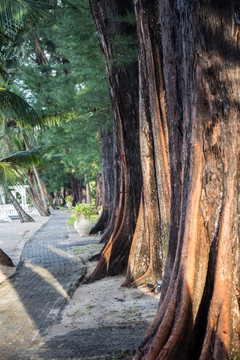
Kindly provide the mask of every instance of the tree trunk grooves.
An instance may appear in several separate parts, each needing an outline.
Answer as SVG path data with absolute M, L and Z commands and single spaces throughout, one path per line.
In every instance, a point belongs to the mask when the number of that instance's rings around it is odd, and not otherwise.
M 12 194 L 10 190 L 6 190 L 6 192 L 14 207 L 18 214 L 20 218 L 20 222 L 22 223 L 27 222 L 34 222 L 34 220 L 31 216 L 26 213 Z
M 93 16 L 99 33 L 101 47 L 106 60 L 106 68 L 109 84 L 111 102 L 112 102 L 114 118 L 113 135 L 113 149 L 115 181 L 115 194 L 112 215 L 109 225 L 103 235 L 102 240 L 109 240 L 102 254 L 96 269 L 90 276 L 88 281 L 93 281 L 108 275 L 116 275 L 121 273 L 126 270 L 129 253 L 135 229 L 139 208 L 142 185 L 142 180 L 140 156 L 139 140 L 138 97 L 138 70 L 136 62 L 119 67 L 115 67 L 114 60 L 118 55 L 118 45 L 116 42 L 116 36 L 123 36 L 132 35 L 136 33 L 135 27 L 123 21 L 117 21 L 117 17 L 123 17 L 128 12 L 132 12 L 131 4 L 125 0 L 121 2 L 115 0 L 110 2 L 106 0 L 100 2 L 95 0 L 90 1 Z
M 90 234 L 95 234 L 100 231 L 104 232 L 107 228 L 110 222 L 113 211 L 114 191 L 114 185 L 113 152 L 113 137 L 112 133 L 102 133 L 101 137 L 102 141 L 102 167 L 103 171 L 102 178 L 102 203 L 103 209 L 98 221 L 92 229 Z M 106 238 L 106 234 L 104 234 L 103 237 L 104 241 Z
M 237 359 L 239 348 L 239 254 L 238 250 L 239 232 L 238 218 L 239 214 L 240 138 L 239 107 L 240 57 L 237 19 L 239 8 L 237 1 L 190 1 L 170 2 L 166 0 L 154 1 L 159 11 L 159 18 L 162 32 L 163 70 L 166 95 L 171 177 L 171 203 L 168 254 L 159 309 L 133 359 L 159 359 L 179 360 L 188 359 Z M 135 0 L 136 14 L 142 18 L 139 9 L 152 8 L 147 1 Z M 149 23 L 153 14 L 149 13 Z
M 161 38 L 160 27 L 157 23 L 158 13 L 158 8 L 155 6 L 151 7 L 149 4 L 145 7 L 136 7 L 136 14 L 139 45 L 139 79 L 140 137 L 141 159 L 143 171 L 143 191 L 141 209 L 128 264 L 128 269 L 124 285 L 140 285 L 146 283 L 155 283 L 157 279 L 162 279 L 164 264 L 164 250 L 167 246 L 169 222 L 170 198 L 170 175 L 168 145 L 168 135 L 166 115 L 165 96 L 163 80 L 160 48 L 161 44 Z M 150 12 L 151 17 L 148 16 Z
M 46 195 L 44 189 L 44 185 L 43 185 L 41 180 L 37 169 L 35 165 L 33 163 L 32 166 L 36 181 L 36 186 L 35 188 L 40 190 L 41 197 L 40 195 L 39 198 L 41 198 L 41 201 L 43 205 L 43 212 L 45 216 L 49 216 L 50 215 L 50 211 L 46 200 Z M 23 132 L 22 131 L 22 136 L 27 150 L 29 150 L 30 149 L 26 134 Z
M 86 197 L 83 193 L 83 187 L 84 189 L 83 182 L 84 184 L 84 179 L 77 179 L 70 173 L 69 175 L 72 189 L 73 203 L 74 205 L 78 203 L 86 202 Z

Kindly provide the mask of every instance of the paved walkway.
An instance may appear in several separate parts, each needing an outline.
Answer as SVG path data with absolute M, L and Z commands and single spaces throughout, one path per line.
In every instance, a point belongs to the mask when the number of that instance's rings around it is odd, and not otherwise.
M 30 359 L 35 350 L 44 343 L 44 335 L 48 327 L 55 321 L 57 316 L 66 303 L 70 300 L 71 295 L 76 288 L 80 279 L 86 273 L 86 267 L 77 259 L 69 254 L 69 248 L 67 240 L 67 225 L 68 217 L 65 212 L 59 211 L 55 211 L 53 217 L 36 232 L 29 241 L 25 244 L 16 273 L 10 279 L 3 282 L 0 286 L 0 360 L 17 359 Z
M 76 237 L 71 235 L 76 231 L 67 225 L 68 215 L 65 211 L 55 211 L 52 218 L 37 231 L 25 245 L 15 274 L 0 285 L 0 360 L 52 360 L 63 359 L 67 360 L 88 359 L 111 359 L 122 358 L 122 353 L 126 348 L 131 354 L 140 342 L 146 330 L 147 325 L 142 325 L 118 327 L 107 327 L 95 329 L 89 329 L 72 331 L 65 335 L 47 338 L 47 330 L 55 323 L 61 320 L 61 311 L 69 301 L 80 280 L 86 272 L 86 268 L 80 260 L 71 254 L 71 246 L 80 246 L 86 244 L 83 238 L 73 242 Z M 98 240 L 88 238 L 88 242 L 98 242 Z

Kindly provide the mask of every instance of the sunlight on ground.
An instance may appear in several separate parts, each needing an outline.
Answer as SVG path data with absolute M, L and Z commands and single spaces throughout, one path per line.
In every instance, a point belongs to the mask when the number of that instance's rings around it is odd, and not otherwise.
M 79 264 L 80 260 L 77 258 L 62 250 L 54 247 L 54 246 L 49 245 L 48 247 L 47 245 L 48 249 L 49 249 L 56 254 L 61 257 L 64 258 L 68 259 L 71 258 L 71 262 L 72 261 Z
M 7 289 L 7 294 L 1 298 L 0 305 L 0 309 L 4 308 L 7 304 L 7 312 L 1 312 L 1 321 L 0 323 L 8 321 L 14 321 L 14 328 L 18 326 L 21 328 L 23 324 L 27 324 L 28 328 L 33 329 L 30 331 L 35 331 L 38 333 L 38 328 L 35 324 L 34 320 L 32 318 L 29 314 L 23 303 L 21 298 L 9 280 L 6 280 L 4 283 L 3 291 Z M 32 336 L 34 333 L 32 332 Z
M 37 273 L 40 277 L 44 279 L 45 282 L 49 284 L 56 289 L 57 292 L 62 296 L 67 299 L 68 302 L 70 302 L 70 298 L 67 293 L 62 286 L 54 276 L 46 269 L 40 266 L 35 266 L 29 263 L 24 265 L 26 265 L 26 267 L 29 267 L 33 272 Z

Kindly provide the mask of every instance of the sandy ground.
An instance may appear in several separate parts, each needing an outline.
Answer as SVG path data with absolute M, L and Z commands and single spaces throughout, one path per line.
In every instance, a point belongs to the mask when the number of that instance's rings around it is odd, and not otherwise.
M 46 222 L 51 218 L 49 217 L 33 216 L 35 222 L 25 223 L 20 223 L 20 220 L 15 220 L 11 222 L 5 223 L 0 223 L 0 247 L 12 260 L 15 266 L 13 267 L 0 266 L 0 282 L 1 282 L 11 275 L 16 271 L 16 267 L 19 261 L 22 250 L 27 240 Z
M 52 327 L 46 336 L 50 338 L 57 335 L 63 335 L 73 330 L 80 329 L 85 329 L 108 326 L 116 326 L 123 327 L 133 324 L 143 324 L 150 323 L 157 311 L 159 299 L 159 294 L 151 293 L 148 288 L 130 289 L 120 287 L 124 280 L 123 276 L 106 278 L 91 284 L 80 284 L 69 303 L 63 311 L 60 323 Z M 15 265 L 18 263 L 24 244 L 49 218 L 37 216 L 34 223 L 20 223 L 18 220 L 11 223 L 0 224 L 0 246 L 12 259 Z M 87 275 L 93 271 L 97 263 L 88 261 L 89 257 L 99 252 L 102 246 L 97 241 L 98 237 L 80 238 L 77 233 L 69 226 L 68 241 L 73 255 L 82 258 L 87 267 Z M 13 273 L 16 268 L 9 268 L 1 266 L 0 271 L 0 282 Z M 96 240 L 94 244 L 87 243 L 92 240 Z M 84 240 L 85 244 L 79 245 Z
M 147 288 L 143 287 L 136 289 L 130 289 L 121 287 L 124 280 L 124 276 L 117 276 L 102 279 L 91 284 L 84 284 L 84 279 L 75 292 L 70 302 L 63 311 L 61 322 L 53 326 L 48 333 L 49 338 L 59 335 L 64 335 L 71 331 L 82 329 L 86 329 L 109 326 L 116 327 L 114 326 L 124 327 L 132 324 L 150 324 L 157 311 L 160 295 L 152 292 Z M 87 266 L 87 273 L 85 278 L 95 269 L 97 262 L 89 262 L 88 258 L 100 251 L 102 244 L 87 244 L 88 240 L 98 239 L 97 237 L 81 238 L 75 233 L 69 232 L 69 242 L 76 244 L 76 242 L 86 240 L 86 243 L 82 245 L 76 245 L 72 247 L 73 254 L 81 258 Z

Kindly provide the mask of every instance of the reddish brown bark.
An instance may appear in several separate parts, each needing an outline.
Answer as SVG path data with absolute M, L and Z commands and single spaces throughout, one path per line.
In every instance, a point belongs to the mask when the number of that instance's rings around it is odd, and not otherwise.
M 168 147 L 168 133 L 166 115 L 165 97 L 160 48 L 161 44 L 160 28 L 156 31 L 156 26 L 158 15 L 158 10 L 154 5 L 151 11 L 152 16 L 150 22 L 147 13 L 143 8 L 137 8 L 136 13 L 139 43 L 139 83 L 140 91 L 139 95 L 140 121 L 140 136 L 141 158 L 143 173 L 143 186 L 142 205 L 140 210 L 138 222 L 129 258 L 127 274 L 123 285 L 140 285 L 146 283 L 155 284 L 157 279 L 162 279 L 165 258 L 164 247 L 167 248 L 170 208 L 170 173 Z
M 84 179 L 78 179 L 73 176 L 71 172 L 69 175 L 72 189 L 73 203 L 74 205 L 78 203 L 86 202 L 86 194 L 83 183 L 84 183 Z
M 14 265 L 10 257 L 1 249 L 0 250 L 0 264 L 4 266 L 14 267 Z
M 88 281 L 96 280 L 108 275 L 113 275 L 120 274 L 126 270 L 127 263 L 137 219 L 141 194 L 142 182 L 139 142 L 138 93 L 138 74 L 137 61 L 117 68 L 112 60 L 117 58 L 118 54 L 118 46 L 115 42 L 115 36 L 124 36 L 136 33 L 135 27 L 127 23 L 116 21 L 117 17 L 126 15 L 126 13 L 132 11 L 131 4 L 125 0 L 120 2 L 115 0 L 110 2 L 105 0 L 100 2 L 95 0 L 91 0 L 90 2 L 94 18 L 98 29 L 101 47 L 106 60 L 106 68 L 109 84 L 111 103 L 112 101 L 114 119 L 113 134 L 114 169 L 115 177 L 115 187 L 113 209 L 112 216 L 108 227 L 103 235 L 103 239 L 109 240 L 102 254 L 96 269 L 90 277 Z
M 102 238 L 105 242 L 107 238 L 105 231 L 110 223 L 113 211 L 114 191 L 114 170 L 113 166 L 114 162 L 113 157 L 113 137 L 112 133 L 101 133 L 102 145 L 102 205 L 103 207 L 101 215 L 98 221 L 93 228 L 89 234 L 95 234 L 100 231 L 105 232 Z
M 239 227 L 238 223 L 239 211 L 240 142 L 239 105 L 240 58 L 239 39 L 236 40 L 238 9 L 235 1 L 202 1 L 172 2 L 162 0 L 153 2 L 159 11 L 159 22 L 155 24 L 157 30 L 160 22 L 163 48 L 163 70 L 166 94 L 170 157 L 171 181 L 171 203 L 168 254 L 159 309 L 141 344 L 138 349 L 134 359 L 169 359 L 173 360 L 192 359 L 237 359 L 237 346 L 239 346 L 239 271 Z M 147 1 L 135 0 L 136 12 L 140 17 L 147 14 L 149 23 L 153 17 L 153 7 Z

